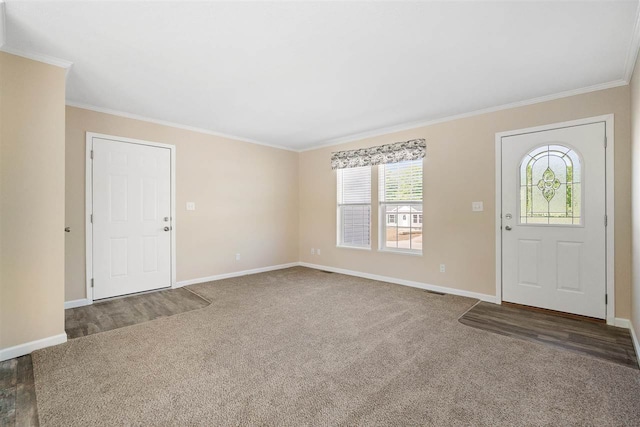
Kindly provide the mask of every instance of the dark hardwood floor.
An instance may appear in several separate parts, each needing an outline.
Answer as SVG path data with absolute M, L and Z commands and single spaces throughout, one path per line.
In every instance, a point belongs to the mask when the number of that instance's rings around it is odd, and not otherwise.
M 8 360 L 0 363 L 0 426 L 38 426 L 38 417 L 32 364 L 30 355 L 26 355 L 18 358 Z
M 184 288 L 177 288 L 116 298 L 104 301 L 96 302 L 91 305 L 65 310 L 65 329 L 69 339 L 80 337 L 136 324 L 209 306 L 209 302 L 192 292 Z
M 589 355 L 638 369 L 638 362 L 629 330 L 600 323 L 565 317 L 545 312 L 530 310 L 518 307 L 481 302 L 460 317 L 459 321 L 465 325 L 512 337 L 545 344 L 564 349 Z

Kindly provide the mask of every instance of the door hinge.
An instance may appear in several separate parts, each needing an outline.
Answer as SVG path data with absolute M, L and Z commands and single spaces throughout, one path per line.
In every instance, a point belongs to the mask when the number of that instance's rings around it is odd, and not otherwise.
M 604 140 L 604 148 L 607 148 L 608 140 L 607 142 L 607 138 L 605 135 Z
M 608 294 L 605 294 L 605 305 L 608 304 Z
M 90 222 L 93 223 L 93 214 L 90 214 Z
M 604 217 L 604 226 L 607 227 L 608 225 L 608 217 L 606 214 Z
M 93 159 L 94 157 L 94 152 L 92 149 L 90 153 L 90 158 Z
M 94 285 L 94 280 L 92 277 L 91 282 L 91 286 L 93 289 Z

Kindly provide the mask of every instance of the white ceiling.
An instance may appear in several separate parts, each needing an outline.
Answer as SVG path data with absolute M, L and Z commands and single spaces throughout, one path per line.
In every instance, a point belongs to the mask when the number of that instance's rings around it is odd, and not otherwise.
M 74 63 L 68 76 L 67 101 L 231 135 L 242 139 L 300 150 L 346 139 L 352 135 L 450 116 L 606 83 L 623 84 L 628 78 L 629 60 L 633 56 L 637 1 L 569 2 L 264 2 L 33 2 L 6 1 L 6 49 L 60 58 Z

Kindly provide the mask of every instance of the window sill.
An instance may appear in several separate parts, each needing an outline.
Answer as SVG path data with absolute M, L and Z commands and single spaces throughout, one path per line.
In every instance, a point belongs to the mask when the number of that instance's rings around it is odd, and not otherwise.
M 378 249 L 378 252 L 394 254 L 405 255 L 418 257 L 422 257 L 424 252 L 420 251 L 421 252 L 413 251 L 395 250 L 391 249 Z
M 371 251 L 371 248 L 369 247 L 352 246 L 344 245 L 336 245 L 336 248 L 347 249 L 353 249 L 358 250 Z

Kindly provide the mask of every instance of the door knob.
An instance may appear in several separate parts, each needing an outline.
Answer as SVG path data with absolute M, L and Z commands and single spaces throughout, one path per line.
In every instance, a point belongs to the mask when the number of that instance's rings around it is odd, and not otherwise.
M 64 231 L 66 232 L 70 232 L 70 230 L 71 232 L 70 227 L 65 227 Z
M 170 227 L 166 226 L 164 227 L 164 231 L 169 231 L 172 229 Z
M 505 225 L 505 230 L 510 231 L 512 230 L 512 227 L 507 225 L 506 227 Z

